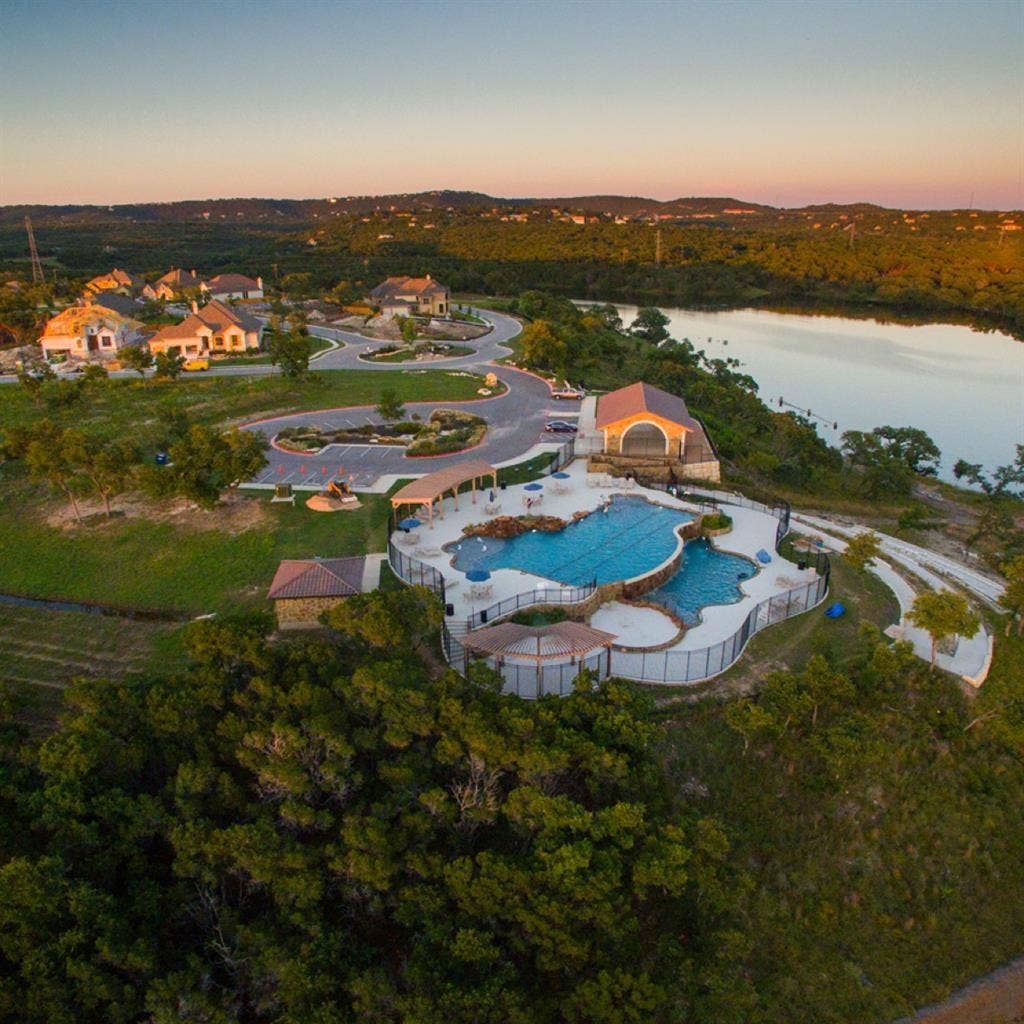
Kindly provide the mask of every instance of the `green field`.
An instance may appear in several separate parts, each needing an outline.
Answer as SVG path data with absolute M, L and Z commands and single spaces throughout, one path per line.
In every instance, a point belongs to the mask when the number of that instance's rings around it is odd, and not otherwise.
M 182 664 L 184 658 L 179 639 L 181 624 L 141 622 L 90 614 L 5 605 L 0 605 L 0 683 L 11 686 L 24 697 L 23 713 L 30 722 L 43 723 L 50 722 L 61 704 L 62 690 L 80 678 L 117 680 L 152 671 L 170 671 Z
M 225 425 L 292 412 L 377 403 L 383 391 L 391 389 L 401 401 L 455 401 L 478 397 L 476 391 L 485 384 L 481 377 L 449 371 L 324 370 L 295 381 L 276 375 L 255 377 L 181 378 L 176 381 L 119 379 L 85 387 L 77 401 L 63 405 L 37 404 L 24 388 L 16 385 L 0 385 L 0 430 L 45 418 L 99 434 L 132 438 L 156 422 L 162 410 L 170 407 L 185 410 L 194 422 Z
M 167 522 L 152 522 L 140 517 L 105 521 L 65 531 L 46 524 L 42 519 L 54 503 L 41 500 L 39 489 L 9 472 L 0 491 L 0 577 L 6 592 L 36 597 L 58 597 L 146 609 L 174 609 L 200 614 L 260 603 L 282 557 L 343 556 L 383 550 L 388 506 L 383 495 L 361 495 L 362 507 L 356 511 L 331 514 L 312 513 L 301 504 L 272 504 L 267 497 L 237 497 L 230 508 L 209 513 L 194 510 Z

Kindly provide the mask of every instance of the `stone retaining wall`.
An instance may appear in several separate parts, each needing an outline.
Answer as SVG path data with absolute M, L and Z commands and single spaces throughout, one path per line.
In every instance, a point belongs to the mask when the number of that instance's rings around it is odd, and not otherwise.
M 347 598 L 341 597 L 318 597 L 320 598 L 278 599 L 274 601 L 278 627 L 283 630 L 319 628 L 321 624 L 319 620 L 321 614 L 337 605 Z

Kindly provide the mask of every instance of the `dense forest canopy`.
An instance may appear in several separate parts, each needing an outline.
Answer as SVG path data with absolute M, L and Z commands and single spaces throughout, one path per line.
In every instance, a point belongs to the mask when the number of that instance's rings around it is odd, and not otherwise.
M 44 265 L 61 276 L 83 277 L 105 271 L 115 262 L 152 276 L 178 264 L 210 274 L 230 269 L 259 273 L 276 285 L 302 274 L 309 289 L 327 289 L 342 280 L 370 286 L 389 273 L 432 273 L 457 291 L 507 295 L 537 287 L 571 297 L 665 305 L 728 307 L 752 304 L 951 319 L 1024 333 L 1024 215 L 971 210 L 906 212 L 865 205 L 779 210 L 730 200 L 680 200 L 667 204 L 607 197 L 572 200 L 496 200 L 475 194 L 435 193 L 418 196 L 296 201 L 244 199 L 118 207 L 8 207 L 0 210 L 0 269 L 24 275 L 28 265 L 23 215 L 31 213 Z

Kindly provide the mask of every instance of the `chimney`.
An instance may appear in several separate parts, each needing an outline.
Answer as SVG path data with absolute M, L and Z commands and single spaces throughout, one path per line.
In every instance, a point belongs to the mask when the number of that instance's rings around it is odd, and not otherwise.
M 259 290 L 263 290 L 263 280 L 261 276 L 258 276 L 256 280 L 257 285 Z
M 431 276 L 428 272 L 428 274 L 426 274 L 426 280 L 429 281 L 431 280 Z
M 197 315 L 198 312 L 198 304 L 196 300 L 193 300 L 191 304 L 192 312 Z
M 190 273 L 191 273 L 191 275 L 194 279 L 197 275 L 196 274 L 196 270 L 193 268 Z

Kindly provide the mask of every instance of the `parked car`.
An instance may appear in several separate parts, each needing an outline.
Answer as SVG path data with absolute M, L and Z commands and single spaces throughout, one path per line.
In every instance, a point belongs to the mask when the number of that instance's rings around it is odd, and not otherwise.
M 544 431 L 558 433 L 576 433 L 578 429 L 576 425 L 564 420 L 551 420 L 545 426 Z
M 204 371 L 209 369 L 210 363 L 208 358 L 193 358 L 185 361 L 182 365 L 182 370 L 188 372 Z
M 552 391 L 552 398 L 558 400 L 581 400 L 585 397 L 585 393 L 582 389 L 566 386 Z

